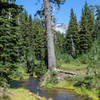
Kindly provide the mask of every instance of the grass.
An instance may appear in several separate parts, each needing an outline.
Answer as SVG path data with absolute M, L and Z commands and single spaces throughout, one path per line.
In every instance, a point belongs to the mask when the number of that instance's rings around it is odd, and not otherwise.
M 58 54 L 57 57 L 57 66 L 61 69 L 67 70 L 70 71 L 85 71 L 88 65 L 89 61 L 87 55 L 83 55 L 83 56 L 76 58 L 78 59 L 71 58 L 73 57 L 69 55 L 65 53 L 66 54 Z
M 10 95 L 11 99 L 12 100 L 47 100 L 44 98 L 40 97 L 37 95 L 32 93 L 25 89 L 19 88 L 17 89 L 10 89 L 10 92 L 13 94 Z
M 85 70 L 87 65 L 86 64 L 82 64 L 72 63 L 65 63 L 61 64 L 61 67 L 60 68 L 65 70 L 78 71 Z
M 9 88 L 11 89 L 6 89 L 2 88 L 0 91 L 1 92 L 0 95 L 0 100 L 46 100 L 46 98 L 41 97 L 36 94 L 32 93 L 28 90 L 21 88 L 13 89 Z M 3 92 L 3 93 L 2 94 L 2 92 Z
M 21 79 L 20 77 L 15 77 L 17 78 L 10 77 L 11 79 L 16 81 L 23 80 L 27 80 L 29 77 L 29 75 L 28 74 L 24 75 Z
M 59 68 L 64 70 L 73 71 L 85 71 L 86 69 L 88 64 L 84 64 L 82 63 L 78 60 L 73 60 L 69 62 L 64 62 L 66 61 L 59 60 L 58 63 Z
M 73 90 L 73 83 L 69 83 L 68 81 L 64 82 L 54 83 L 47 83 L 43 86 L 45 86 L 49 88 L 54 88 L 52 87 L 57 88 L 65 88 L 71 90 Z

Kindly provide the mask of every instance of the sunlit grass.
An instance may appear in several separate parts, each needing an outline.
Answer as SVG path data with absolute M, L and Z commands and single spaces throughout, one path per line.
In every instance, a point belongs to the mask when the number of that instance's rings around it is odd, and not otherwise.
M 86 64 L 82 64 L 72 63 L 62 63 L 60 67 L 61 69 L 74 71 L 78 71 L 85 70 L 87 66 Z
M 66 58 L 63 57 L 58 59 L 57 60 L 57 64 L 60 69 L 68 70 L 75 71 L 80 71 L 84 70 L 82 71 L 86 70 L 87 66 L 88 66 L 88 62 L 82 61 L 81 60 L 81 59 L 76 58 L 78 59 L 69 58 L 69 61 L 68 58 L 64 57 Z M 68 55 L 68 57 L 69 57 L 69 56 Z

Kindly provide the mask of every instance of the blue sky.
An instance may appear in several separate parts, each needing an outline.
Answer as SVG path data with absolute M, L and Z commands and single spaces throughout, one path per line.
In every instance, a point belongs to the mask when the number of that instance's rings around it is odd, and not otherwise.
M 78 21 L 80 20 L 82 7 L 83 7 L 86 0 L 66 0 L 65 4 L 63 5 L 61 5 L 60 10 L 59 10 L 55 12 L 55 16 L 57 21 L 57 23 L 61 23 L 68 24 L 69 23 L 70 15 L 70 9 L 73 8 L 75 13 L 76 13 Z M 41 2 L 40 3 L 36 1 L 39 1 L 37 0 L 17 0 L 16 4 L 17 3 L 19 5 L 23 5 L 26 10 L 27 10 L 28 14 L 32 14 L 33 17 L 37 10 L 39 10 L 41 7 Z M 100 0 L 87 0 L 87 3 L 90 5 L 100 5 Z M 39 0 L 41 1 L 42 1 L 43 0 Z

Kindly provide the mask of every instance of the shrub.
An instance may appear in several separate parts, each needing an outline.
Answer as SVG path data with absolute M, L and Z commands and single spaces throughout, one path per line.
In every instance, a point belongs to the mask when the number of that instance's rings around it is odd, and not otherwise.
M 77 87 L 81 86 L 82 88 L 82 86 L 90 89 L 93 88 L 94 85 L 93 80 L 94 82 L 93 77 L 94 76 L 88 75 L 84 76 L 80 76 L 75 79 L 76 82 L 75 82 L 74 86 L 79 86 Z
M 62 53 L 57 53 L 56 57 L 57 59 L 57 66 L 60 67 L 62 63 L 69 63 L 74 60 L 71 55 L 67 54 L 68 53 L 60 54 Z
M 3 87 L 9 87 L 8 82 L 8 80 L 4 77 L 0 77 L 0 86 Z
M 2 92 L 0 96 L 0 100 L 11 100 L 10 96 L 7 95 L 7 91 L 5 87 L 2 91 Z
M 82 64 L 86 64 L 89 63 L 90 60 L 88 54 L 84 54 L 82 55 L 78 58 L 79 60 Z
M 36 76 L 41 77 L 47 72 L 47 68 L 44 62 L 42 61 L 37 61 L 37 64 L 36 62 L 33 68 L 32 74 L 34 74 L 35 72 Z

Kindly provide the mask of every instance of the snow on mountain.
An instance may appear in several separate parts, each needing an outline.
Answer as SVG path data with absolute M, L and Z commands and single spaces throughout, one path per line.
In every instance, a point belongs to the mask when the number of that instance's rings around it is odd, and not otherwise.
M 64 24 L 54 24 L 53 27 L 54 30 L 59 32 L 63 34 L 65 34 L 68 28 L 68 25 Z

